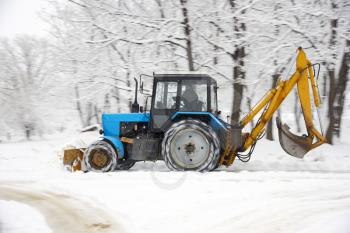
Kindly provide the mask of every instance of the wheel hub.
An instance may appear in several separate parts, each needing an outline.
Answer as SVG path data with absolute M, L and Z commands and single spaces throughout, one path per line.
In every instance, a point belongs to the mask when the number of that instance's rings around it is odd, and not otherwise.
M 173 158 L 176 162 L 176 163 L 185 168 L 194 168 L 199 166 L 205 162 L 208 158 L 210 151 L 209 143 L 205 135 L 198 130 L 194 129 L 185 129 L 178 132 L 172 140 L 173 142 L 171 147 Z
M 95 150 L 97 151 L 93 152 L 92 158 L 91 160 L 94 165 L 99 168 L 102 168 L 106 166 L 108 162 L 108 157 L 104 151 L 100 150 Z
M 187 144 L 185 144 L 184 148 L 186 153 L 189 154 L 193 154 L 196 148 L 194 143 L 193 145 L 191 142 Z

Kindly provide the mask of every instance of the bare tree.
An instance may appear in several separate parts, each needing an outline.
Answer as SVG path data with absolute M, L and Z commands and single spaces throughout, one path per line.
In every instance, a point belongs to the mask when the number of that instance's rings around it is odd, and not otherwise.
M 329 122 L 326 134 L 327 141 L 332 144 L 333 142 L 333 137 L 334 133 L 337 137 L 340 137 L 341 121 L 344 109 L 345 93 L 346 88 L 348 83 L 349 76 L 350 56 L 350 40 L 346 40 L 346 44 L 344 48 L 344 52 L 341 59 L 339 72 L 338 73 L 338 77 L 336 80 L 335 71 L 328 68 L 328 72 L 330 80 L 329 95 L 328 103 L 329 115 Z
M 327 141 L 332 144 L 334 135 L 340 137 L 341 122 L 344 106 L 345 92 L 348 82 L 350 59 L 350 42 L 349 38 L 350 34 L 349 15 L 350 11 L 349 5 L 347 1 L 334 1 L 330 3 L 331 12 L 336 16 L 329 19 L 329 41 L 328 48 L 331 55 L 330 59 L 325 62 L 326 63 L 327 75 L 329 80 L 328 103 L 328 114 L 329 122 L 326 133 Z M 339 69 L 337 69 L 337 63 L 340 63 Z M 344 45 L 341 47 L 338 45 Z
M 20 36 L 11 41 L 7 39 L 3 39 L 0 44 L 0 51 L 2 59 L 1 68 L 1 80 L 5 83 L 4 91 L 5 97 L 1 110 L 2 121 L 9 129 L 13 128 L 22 130 L 27 140 L 30 140 L 34 133 L 41 135 L 44 129 L 45 122 L 42 120 L 46 112 L 41 112 L 46 101 L 44 97 L 49 93 L 47 89 L 50 85 L 48 72 L 50 68 L 49 66 L 48 45 L 46 41 L 27 36 Z

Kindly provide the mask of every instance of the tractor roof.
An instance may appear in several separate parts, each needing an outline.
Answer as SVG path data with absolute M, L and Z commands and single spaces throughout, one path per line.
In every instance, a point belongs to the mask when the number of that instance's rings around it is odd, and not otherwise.
M 178 74 L 174 73 L 172 74 L 155 74 L 153 75 L 156 80 L 160 80 L 165 81 L 170 80 L 168 81 L 175 80 L 209 80 L 211 84 L 212 83 L 215 83 L 216 85 L 216 80 L 206 74 L 190 73 L 185 74 L 183 73 Z

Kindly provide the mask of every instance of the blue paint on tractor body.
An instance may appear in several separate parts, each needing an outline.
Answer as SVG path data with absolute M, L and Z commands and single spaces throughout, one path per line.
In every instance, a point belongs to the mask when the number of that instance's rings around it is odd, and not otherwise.
M 120 113 L 118 114 L 102 114 L 102 123 L 104 135 L 102 137 L 112 143 L 117 151 L 120 158 L 124 158 L 125 154 L 123 144 L 120 140 L 120 122 L 143 122 L 150 123 L 150 113 Z M 202 116 L 208 117 L 209 121 L 209 125 L 216 131 L 217 131 L 223 128 L 227 128 L 227 123 L 226 123 L 211 113 L 209 112 L 175 112 L 171 118 L 172 121 L 175 121 L 177 117 L 183 116 L 187 117 Z
M 226 125 L 227 124 L 220 119 L 209 112 L 177 112 L 170 118 L 173 120 L 174 120 L 179 116 L 205 116 L 209 118 L 209 125 L 216 131 L 220 129 L 221 128 L 227 128 Z
M 112 114 L 108 114 L 104 113 L 103 115 L 102 113 L 102 123 L 103 131 L 104 133 L 103 138 L 109 141 L 113 144 L 119 155 L 119 159 L 124 157 L 124 150 L 122 142 L 120 140 L 120 123 L 123 122 L 149 122 L 150 120 L 150 114 L 148 113 L 126 113 Z

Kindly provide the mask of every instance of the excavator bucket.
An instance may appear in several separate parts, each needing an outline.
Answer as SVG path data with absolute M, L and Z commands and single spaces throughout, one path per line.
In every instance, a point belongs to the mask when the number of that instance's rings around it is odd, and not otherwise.
M 286 124 L 282 124 L 279 118 L 277 116 L 276 121 L 279 134 L 279 139 L 281 146 L 284 150 L 287 153 L 292 156 L 299 158 L 303 158 L 305 154 L 313 148 L 312 146 L 312 142 L 307 137 L 303 136 L 298 136 L 290 132 L 290 127 Z

